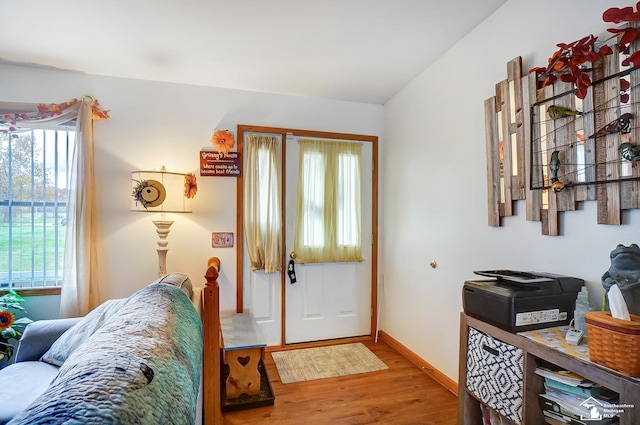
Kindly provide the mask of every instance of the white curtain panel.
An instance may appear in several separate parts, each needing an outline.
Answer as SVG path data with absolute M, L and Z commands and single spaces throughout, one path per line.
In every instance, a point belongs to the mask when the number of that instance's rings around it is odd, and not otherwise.
M 94 173 L 94 159 L 93 155 L 94 145 L 92 111 L 90 104 L 83 100 L 80 104 L 77 115 L 76 128 L 76 140 L 69 178 L 69 199 L 67 205 L 67 230 L 66 235 L 60 310 L 60 317 L 76 317 L 85 315 L 99 304 L 96 243 Z

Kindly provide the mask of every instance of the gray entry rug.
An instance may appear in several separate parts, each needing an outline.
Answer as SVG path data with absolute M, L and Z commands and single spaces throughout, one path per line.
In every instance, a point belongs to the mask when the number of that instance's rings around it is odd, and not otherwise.
M 282 383 L 289 383 L 319 379 L 357 374 L 388 369 L 386 365 L 373 353 L 361 343 L 348 344 L 274 352 L 271 353 L 278 371 Z

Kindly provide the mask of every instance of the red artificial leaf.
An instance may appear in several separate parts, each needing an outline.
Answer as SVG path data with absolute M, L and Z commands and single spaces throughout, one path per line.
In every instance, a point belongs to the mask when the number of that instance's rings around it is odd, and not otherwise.
M 623 78 L 621 78 L 620 81 L 620 91 L 627 91 L 630 87 L 630 82 L 627 80 Z
M 629 94 L 625 93 L 620 96 L 620 102 L 623 103 L 628 103 L 630 98 Z
M 582 87 L 584 88 L 579 88 L 576 92 L 576 97 L 580 99 L 585 99 L 586 96 L 588 92 L 588 88 L 586 87 Z
M 591 85 L 591 81 L 589 76 L 585 73 L 581 72 L 577 77 L 577 84 L 582 87 L 588 87 Z
M 622 29 L 614 28 L 610 28 L 606 30 L 611 33 L 613 34 L 604 41 L 606 41 L 614 39 L 624 32 L 624 30 Z
M 575 83 L 576 81 L 576 80 L 575 76 L 569 73 L 565 73 L 560 76 L 560 81 L 568 83 Z
M 626 28 L 619 42 L 620 45 L 627 45 L 631 43 L 638 37 L 638 33 L 636 29 L 632 28 Z
M 602 18 L 604 22 L 608 22 L 619 23 L 620 9 L 616 7 L 612 7 L 604 11 L 603 14 Z
M 621 63 L 622 66 L 628 66 L 630 63 L 630 58 L 628 57 L 624 59 Z
M 628 61 L 634 64 L 634 66 L 640 66 L 640 51 L 635 51 L 628 59 Z
M 553 69 L 555 71 L 559 71 L 565 68 L 566 66 L 566 64 L 561 60 L 559 60 L 554 64 Z
M 625 20 L 631 22 L 640 21 L 640 11 L 626 15 L 625 18 Z
M 597 37 L 596 37 L 591 34 L 590 35 L 583 37 L 583 38 L 572 43 L 572 45 L 576 48 L 583 50 L 587 47 L 592 45 L 593 44 L 594 44 L 597 39 Z
M 623 21 L 626 15 L 630 15 L 634 12 L 633 7 L 629 6 L 621 9 L 616 7 L 611 8 L 606 10 L 603 14 L 603 20 L 606 22 L 610 22 L 618 24 Z
M 586 57 L 586 61 L 593 62 L 594 62 L 597 60 L 598 56 L 595 52 L 592 51 L 588 53 Z
M 546 72 L 546 68 L 542 67 L 536 67 L 531 69 L 530 68 L 529 73 L 537 72 L 535 73 L 542 73 Z
M 578 45 L 580 46 L 576 46 L 573 50 L 574 55 L 575 53 L 584 54 L 591 50 L 591 46 L 589 45 Z
M 622 17 L 623 16 L 624 16 L 634 13 L 634 10 L 632 6 L 628 6 L 620 9 Z
M 546 86 L 551 85 L 555 82 L 557 78 L 553 75 L 548 75 L 543 81 L 541 85 L 541 88 Z
M 613 51 L 610 46 L 605 44 L 600 49 L 598 53 L 601 56 L 605 56 L 613 54 Z
M 578 56 L 576 57 L 572 57 L 567 60 L 566 64 L 568 67 L 575 68 L 579 67 L 580 64 L 581 66 L 582 60 L 582 56 Z
M 562 51 L 561 50 L 557 50 L 559 51 L 554 52 L 552 56 L 549 58 L 548 63 L 550 64 L 554 61 L 561 56 Z

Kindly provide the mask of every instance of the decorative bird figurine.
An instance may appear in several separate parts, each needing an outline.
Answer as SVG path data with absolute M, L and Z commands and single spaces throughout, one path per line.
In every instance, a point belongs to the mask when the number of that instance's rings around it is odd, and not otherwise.
M 551 158 L 549 163 L 549 167 L 551 175 L 551 183 L 552 181 L 551 189 L 555 192 L 561 192 L 565 187 L 564 183 L 561 182 L 558 178 L 558 174 L 560 166 L 560 160 L 559 156 L 560 152 L 556 150 L 551 154 Z
M 621 157 L 629 161 L 640 161 L 640 146 L 626 142 L 621 144 L 618 149 Z
M 587 138 L 589 139 L 603 137 L 607 135 L 616 133 L 627 134 L 631 132 L 631 120 L 634 116 L 630 113 L 625 113 L 617 119 L 612 121 L 600 129 L 595 133 Z
M 554 120 L 565 117 L 572 116 L 582 115 L 582 112 L 561 106 L 551 105 L 547 110 L 549 117 Z
M 551 154 L 551 158 L 549 164 L 549 169 L 551 174 L 552 180 L 558 180 L 558 173 L 560 165 L 559 153 L 560 152 L 556 150 Z

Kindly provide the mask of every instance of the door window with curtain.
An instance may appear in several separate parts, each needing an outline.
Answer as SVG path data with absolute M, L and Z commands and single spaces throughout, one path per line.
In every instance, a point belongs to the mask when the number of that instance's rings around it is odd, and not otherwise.
M 361 248 L 361 143 L 308 139 L 300 139 L 299 180 L 294 246 L 297 262 L 305 263 L 362 261 Z
M 251 263 L 252 270 L 262 270 L 266 273 L 273 273 L 282 270 L 282 247 L 281 243 L 282 229 L 281 196 L 281 148 L 280 137 L 257 134 L 249 134 L 246 141 L 247 145 L 246 149 L 247 155 L 245 171 L 244 204 L 244 225 L 247 249 Z

